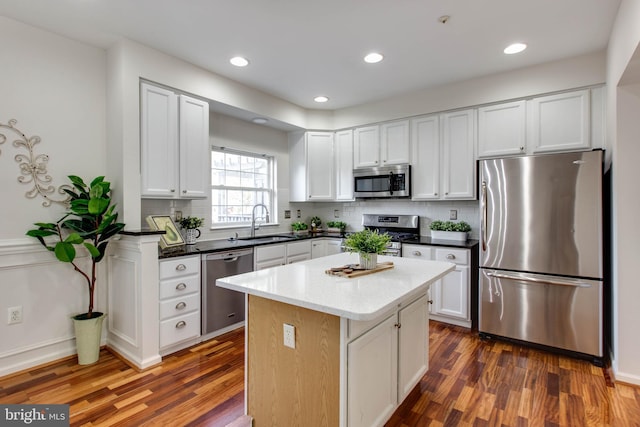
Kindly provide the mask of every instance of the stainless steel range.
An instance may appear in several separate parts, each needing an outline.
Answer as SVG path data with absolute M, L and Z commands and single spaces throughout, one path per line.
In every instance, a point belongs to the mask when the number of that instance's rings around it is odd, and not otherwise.
M 383 255 L 394 256 L 401 256 L 402 241 L 410 241 L 419 239 L 419 216 L 415 215 L 399 215 L 377 214 L 363 214 L 362 223 L 365 229 L 376 230 L 381 233 L 388 233 L 392 239 Z

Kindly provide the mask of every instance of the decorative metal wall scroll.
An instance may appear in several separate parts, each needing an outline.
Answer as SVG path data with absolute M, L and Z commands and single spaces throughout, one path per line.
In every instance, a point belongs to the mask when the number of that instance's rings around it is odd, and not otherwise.
M 40 142 L 41 138 L 37 136 L 28 137 L 14 126 L 18 122 L 13 118 L 6 124 L 0 123 L 0 130 L 7 129 L 11 131 L 17 135 L 17 139 L 12 142 L 15 147 L 25 149 L 28 154 L 17 154 L 14 158 L 19 165 L 20 175 L 17 179 L 20 183 L 34 185 L 31 189 L 25 193 L 27 198 L 34 198 L 39 195 L 45 199 L 42 203 L 43 206 L 47 207 L 54 203 L 67 204 L 70 198 L 64 191 L 65 188 L 72 189 L 69 185 L 58 186 L 57 193 L 66 197 L 60 199 L 52 198 L 51 195 L 56 192 L 55 186 L 51 184 L 53 178 L 47 173 L 48 154 L 34 154 L 34 146 Z M 4 144 L 8 137 L 4 133 L 0 133 L 0 145 Z

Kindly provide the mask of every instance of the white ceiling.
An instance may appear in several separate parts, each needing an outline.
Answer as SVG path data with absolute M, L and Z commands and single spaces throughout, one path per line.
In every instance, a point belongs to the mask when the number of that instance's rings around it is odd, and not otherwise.
M 620 0 L 0 0 L 1 15 L 106 48 L 118 37 L 123 36 L 298 105 L 305 108 L 334 110 L 378 100 L 410 91 L 601 50 L 605 49 Z M 514 41 L 526 42 L 530 47 L 521 54 L 508 56 L 501 53 L 504 47 Z M 385 60 L 377 65 L 364 64 L 362 57 L 371 50 L 385 54 Z M 229 64 L 229 58 L 236 55 L 246 56 L 251 62 L 247 68 L 237 68 Z M 316 104 L 312 99 L 321 93 L 331 99 L 325 104 Z M 437 21 L 442 14 L 451 16 L 445 25 Z

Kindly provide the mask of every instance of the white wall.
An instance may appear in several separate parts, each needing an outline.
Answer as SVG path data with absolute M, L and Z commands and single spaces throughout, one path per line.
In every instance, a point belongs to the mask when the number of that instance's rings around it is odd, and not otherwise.
M 30 137 L 37 135 L 42 141 L 34 147 L 35 154 L 48 154 L 47 170 L 55 186 L 67 183 L 66 175 L 75 174 L 89 180 L 106 171 L 105 115 L 106 52 L 5 18 L 0 16 L 0 38 L 2 42 L 0 92 L 0 123 L 7 124 L 10 119 L 18 120 L 16 127 Z M 36 222 L 55 222 L 65 210 L 59 205 L 43 207 L 41 198 L 27 199 L 24 194 L 33 187 L 16 181 L 21 172 L 13 157 L 17 154 L 27 154 L 26 150 L 12 146 L 17 134 L 11 130 L 0 129 L 9 138 L 0 147 L 0 194 L 4 204 L 0 228 L 0 375 L 75 353 L 71 315 L 87 310 L 87 286 L 70 266 L 59 262 L 33 239 L 25 237 L 25 232 Z M 7 325 L 5 320 L 8 307 L 22 306 L 24 320 L 21 324 Z M 96 301 L 98 309 L 104 309 L 104 286 Z
M 640 299 L 640 287 L 638 283 L 637 266 L 638 242 L 640 238 L 640 230 L 637 225 L 637 213 L 640 206 L 637 184 L 640 177 L 638 170 L 638 160 L 640 156 L 640 145 L 638 140 L 640 133 L 640 98 L 637 84 L 640 80 L 640 73 L 636 66 L 639 56 L 637 52 L 640 45 L 640 0 L 624 0 L 621 4 L 608 47 L 607 70 L 608 103 L 609 119 L 608 137 L 611 149 L 613 199 L 612 203 L 613 241 L 612 255 L 613 263 L 613 349 L 614 355 L 613 368 L 616 379 L 640 385 L 640 342 L 638 338 L 637 325 L 640 321 L 640 313 L 636 304 Z

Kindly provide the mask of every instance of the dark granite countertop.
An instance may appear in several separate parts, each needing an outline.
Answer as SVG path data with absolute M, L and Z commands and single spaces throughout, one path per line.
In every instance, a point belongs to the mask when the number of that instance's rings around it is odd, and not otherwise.
M 237 240 L 222 239 L 214 240 L 206 240 L 200 241 L 193 245 L 184 245 L 180 247 L 162 250 L 159 249 L 159 259 L 200 254 L 206 253 L 227 251 L 235 249 L 248 248 L 265 245 L 287 243 L 324 237 L 340 238 L 344 235 L 337 233 L 319 232 L 321 233 L 311 233 L 304 235 L 294 235 L 291 233 L 281 233 L 273 235 L 261 236 L 257 236 L 253 239 L 242 238 Z M 290 238 L 278 241 L 267 240 L 270 236 L 286 236 Z

